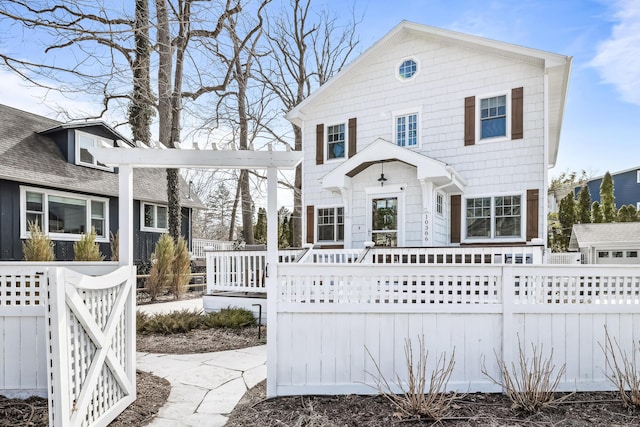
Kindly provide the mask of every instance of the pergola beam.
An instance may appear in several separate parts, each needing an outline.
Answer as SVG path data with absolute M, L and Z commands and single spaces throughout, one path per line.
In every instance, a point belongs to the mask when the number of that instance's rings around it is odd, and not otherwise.
M 302 152 L 296 151 L 263 151 L 241 150 L 205 150 L 181 149 L 121 148 L 93 147 L 89 149 L 90 153 L 102 163 L 111 166 L 129 165 L 134 168 L 195 168 L 204 169 L 208 168 L 221 169 L 265 169 L 269 168 L 286 169 L 293 169 L 302 161 Z

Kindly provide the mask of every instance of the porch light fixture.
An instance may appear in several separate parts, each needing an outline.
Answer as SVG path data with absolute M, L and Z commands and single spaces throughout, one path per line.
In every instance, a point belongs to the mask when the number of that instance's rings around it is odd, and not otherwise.
M 384 186 L 384 182 L 387 181 L 387 178 L 384 177 L 384 162 L 381 162 L 381 174 L 377 181 L 380 182 L 382 188 Z

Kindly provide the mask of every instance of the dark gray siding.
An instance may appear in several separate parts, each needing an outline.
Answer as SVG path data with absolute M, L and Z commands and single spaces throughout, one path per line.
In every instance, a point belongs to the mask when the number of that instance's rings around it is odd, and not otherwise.
M 637 203 L 640 202 L 640 183 L 637 182 L 637 170 L 632 170 L 612 175 L 614 186 L 614 191 L 615 203 L 618 208 L 624 205 L 630 205 L 637 206 Z M 587 184 L 591 195 L 591 200 L 600 202 L 600 186 L 603 178 L 599 178 L 588 182 Z
M 18 261 L 23 259 L 22 244 L 20 237 L 20 184 L 12 181 L 0 180 L 0 261 Z M 146 232 L 140 231 L 140 201 L 134 201 L 133 219 L 134 237 L 134 261 L 142 261 L 150 259 L 156 244 L 162 233 Z M 61 261 L 73 260 L 73 241 L 54 241 L 54 249 L 56 260 Z M 109 202 L 109 231 L 115 235 L 119 228 L 118 205 L 118 198 L 111 198 Z M 190 220 L 191 208 L 182 208 L 182 235 L 190 241 Z M 108 261 L 111 257 L 110 243 L 99 243 L 100 250 Z M 49 190 L 66 191 L 62 189 L 51 189 Z

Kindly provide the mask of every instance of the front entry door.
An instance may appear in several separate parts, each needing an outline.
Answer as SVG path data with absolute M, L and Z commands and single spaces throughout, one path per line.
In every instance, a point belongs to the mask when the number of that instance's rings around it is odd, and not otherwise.
M 372 240 L 376 246 L 398 246 L 398 197 L 380 197 L 372 199 Z

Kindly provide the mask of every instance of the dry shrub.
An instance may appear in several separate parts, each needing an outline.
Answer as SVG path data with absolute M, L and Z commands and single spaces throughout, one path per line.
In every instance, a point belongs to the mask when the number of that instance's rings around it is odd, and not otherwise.
M 167 234 L 163 234 L 156 244 L 154 253 L 152 255 L 152 266 L 145 286 L 149 294 L 152 301 L 156 301 L 158 297 L 168 290 L 172 282 L 172 273 L 174 254 L 174 243 L 172 238 Z
M 74 261 L 101 261 L 105 258 L 99 250 L 99 245 L 95 242 L 96 236 L 95 228 L 92 225 L 90 233 L 83 233 L 79 241 L 75 242 L 73 246 L 74 254 Z
M 412 417 L 424 417 L 436 420 L 444 418 L 450 411 L 455 401 L 462 397 L 453 392 L 446 395 L 445 391 L 455 365 L 455 348 L 448 360 L 445 352 L 441 354 L 435 367 L 428 376 L 427 366 L 428 352 L 425 347 L 424 337 L 420 335 L 418 339 L 419 347 L 419 355 L 417 363 L 414 358 L 411 340 L 406 339 L 404 348 L 407 371 L 407 381 L 402 380 L 396 373 L 396 380 L 394 384 L 402 393 L 396 394 L 392 386 L 383 375 L 378 364 L 373 358 L 367 349 L 369 356 L 373 361 L 378 374 L 376 378 L 378 391 L 394 405 L 402 414 Z
M 110 256 L 111 261 L 118 261 L 119 259 L 119 231 L 117 231 L 115 235 L 111 232 L 110 233 L 110 242 L 111 258 Z
M 30 235 L 22 245 L 23 255 L 25 261 L 55 261 L 54 245 L 48 237 L 40 229 L 37 221 L 28 223 L 28 228 Z
M 539 349 L 532 344 L 533 357 L 530 361 L 527 357 L 519 339 L 518 340 L 519 358 L 518 365 L 512 362 L 510 370 L 508 365 L 496 355 L 496 359 L 500 369 L 502 380 L 496 379 L 489 374 L 483 362 L 482 373 L 495 384 L 500 385 L 511 402 L 514 409 L 521 409 L 529 413 L 535 413 L 544 407 L 551 406 L 565 399 L 570 395 L 555 399 L 555 393 L 561 378 L 565 372 L 566 367 L 564 363 L 554 377 L 553 372 L 556 366 L 552 364 L 553 350 L 547 359 L 542 357 L 542 345 Z
M 640 341 L 637 345 L 634 341 L 630 359 L 626 352 L 622 350 L 616 338 L 612 341 L 605 325 L 605 344 L 600 346 L 605 354 L 606 364 L 609 369 L 610 373 L 606 373 L 607 378 L 612 382 L 617 389 L 625 407 L 632 409 L 636 409 L 640 408 L 640 373 L 637 367 L 638 363 L 637 356 L 640 351 Z
M 190 257 L 185 239 L 181 235 L 175 245 L 174 252 L 174 256 L 172 268 L 172 276 L 171 291 L 173 292 L 175 299 L 179 300 L 188 289 L 191 270 Z

